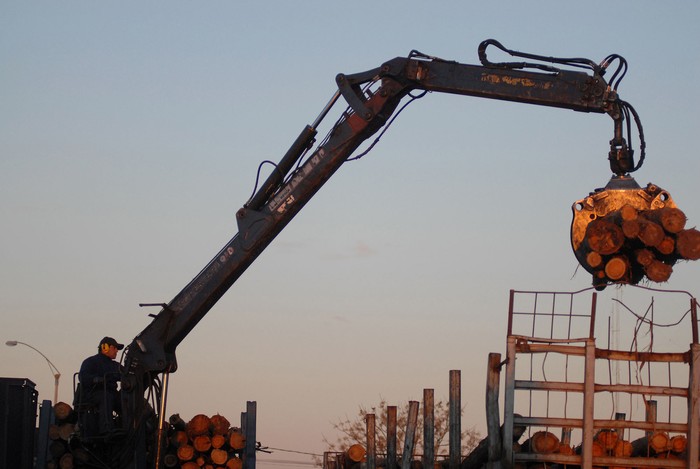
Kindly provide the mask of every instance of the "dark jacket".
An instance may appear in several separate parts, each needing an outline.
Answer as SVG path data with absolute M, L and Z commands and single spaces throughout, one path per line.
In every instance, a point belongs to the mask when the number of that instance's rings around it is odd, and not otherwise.
M 117 383 L 120 378 L 120 367 L 119 363 L 100 353 L 83 360 L 79 373 L 79 379 L 81 387 L 82 399 L 90 401 L 96 394 L 101 394 L 103 390 L 108 394 L 117 396 Z

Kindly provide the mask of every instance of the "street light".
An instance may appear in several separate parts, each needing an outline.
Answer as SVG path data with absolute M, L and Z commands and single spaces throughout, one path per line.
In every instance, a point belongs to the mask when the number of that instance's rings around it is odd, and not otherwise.
M 59 379 L 61 375 L 59 371 L 55 365 L 50 361 L 48 357 L 39 350 L 31 345 L 24 342 L 12 340 L 10 341 L 6 341 L 6 345 L 13 347 L 19 344 L 24 345 L 32 349 L 41 355 L 46 361 L 55 380 L 54 401 L 54 406 L 58 401 L 58 397 Z

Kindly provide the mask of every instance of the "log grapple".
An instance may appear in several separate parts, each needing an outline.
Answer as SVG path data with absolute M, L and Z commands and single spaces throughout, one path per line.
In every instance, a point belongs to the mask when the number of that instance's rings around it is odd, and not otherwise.
M 666 282 L 670 277 L 675 263 L 680 260 L 697 260 L 700 256 L 700 232 L 694 228 L 686 229 L 686 216 L 678 207 L 667 191 L 652 183 L 643 188 L 629 175 L 615 175 L 604 188 L 596 190 L 572 204 L 571 242 L 577 261 L 592 275 L 594 287 L 602 290 L 610 283 L 637 284 L 645 279 L 654 282 Z

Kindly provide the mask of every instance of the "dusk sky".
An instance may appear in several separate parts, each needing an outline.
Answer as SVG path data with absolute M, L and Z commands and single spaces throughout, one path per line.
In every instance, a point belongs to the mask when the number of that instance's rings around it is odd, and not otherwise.
M 278 161 L 305 125 L 312 123 L 335 91 L 335 74 L 366 71 L 413 50 L 463 63 L 478 64 L 477 46 L 493 37 L 510 49 L 553 57 L 585 57 L 597 62 L 616 52 L 630 64 L 618 93 L 640 113 L 647 145 L 646 162 L 634 176 L 641 185 L 652 182 L 668 190 L 693 227 L 700 223 L 700 161 L 694 139 L 700 131 L 700 48 L 700 3 L 693 1 L 498 2 L 394 2 L 266 1 L 43 2 L 4 0 L 0 5 L 0 325 L 3 339 L 24 341 L 44 352 L 62 373 L 59 399 L 71 402 L 73 375 L 105 334 L 127 344 L 147 326 L 155 309 L 139 308 L 139 303 L 168 303 L 237 232 L 235 214 L 253 191 L 258 165 L 264 160 Z M 607 183 L 611 175 L 606 157 L 614 126 L 607 115 L 432 93 L 408 106 L 368 155 L 341 168 L 181 344 L 177 352 L 179 369 L 171 378 L 167 412 L 184 416 L 219 413 L 236 422 L 249 400 L 258 402 L 258 439 L 264 446 L 303 453 L 323 453 L 323 437 L 335 440 L 332 423 L 384 398 L 393 404 L 420 399 L 424 388 L 434 388 L 436 399 L 447 400 L 449 370 L 462 370 L 463 427 L 485 432 L 484 393 L 488 352 L 504 352 L 509 290 L 575 291 L 591 286 L 590 275 L 576 265 L 569 238 L 572 203 Z M 26 347 L 1 347 L 0 377 L 26 377 L 36 383 L 40 399 L 53 399 L 53 379 L 43 358 Z M 698 293 L 700 263 L 678 263 L 666 288 Z M 309 462 L 308 456 L 280 451 L 260 456 L 262 469 Z M 633 288 L 609 288 L 602 294 L 600 315 L 607 316 L 610 297 L 638 294 Z M 339 102 L 323 124 L 331 125 L 345 108 Z

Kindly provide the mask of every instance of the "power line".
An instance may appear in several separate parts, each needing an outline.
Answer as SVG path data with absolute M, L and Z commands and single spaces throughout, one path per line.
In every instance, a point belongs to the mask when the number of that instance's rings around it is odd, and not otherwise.
M 257 458 L 257 462 L 262 463 L 273 465 L 299 466 L 307 467 L 310 466 L 316 466 L 316 464 L 312 462 L 296 461 L 292 460 L 272 459 L 265 459 Z
M 312 456 L 321 457 L 322 455 L 314 453 L 300 451 L 283 449 L 270 447 L 265 447 L 266 449 L 278 451 L 293 453 L 300 454 L 308 455 Z

